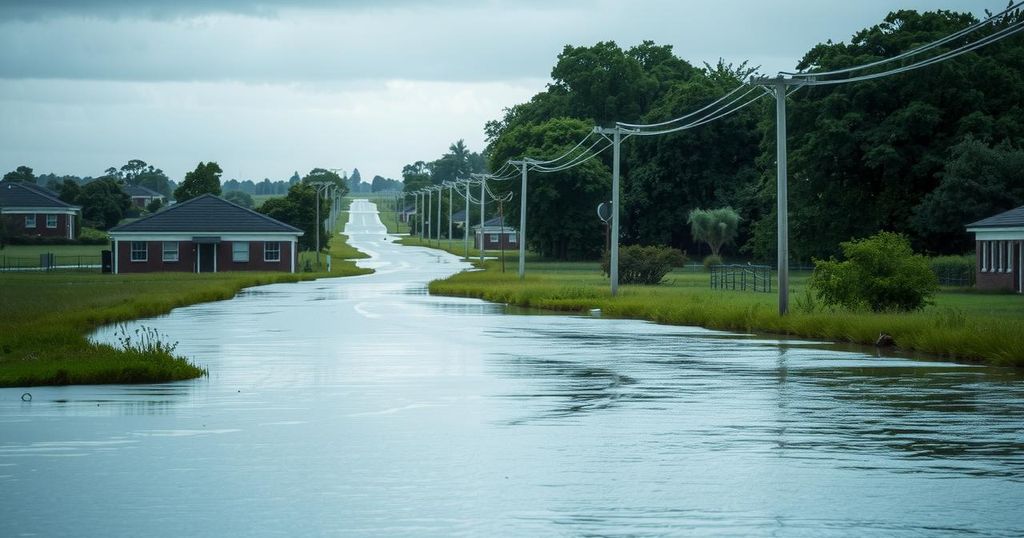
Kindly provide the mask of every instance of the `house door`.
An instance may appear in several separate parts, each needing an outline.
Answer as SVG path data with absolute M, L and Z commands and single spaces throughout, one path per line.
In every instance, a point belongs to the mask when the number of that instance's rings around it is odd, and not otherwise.
M 202 243 L 198 245 L 199 269 L 199 273 L 216 272 L 216 265 L 215 261 L 216 253 L 216 244 L 212 243 Z

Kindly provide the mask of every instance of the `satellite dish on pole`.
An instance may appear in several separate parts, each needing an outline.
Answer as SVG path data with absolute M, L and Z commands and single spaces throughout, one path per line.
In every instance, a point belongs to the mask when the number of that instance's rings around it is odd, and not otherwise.
M 597 214 L 600 220 L 607 224 L 611 220 L 612 214 L 612 202 L 603 202 L 597 206 Z

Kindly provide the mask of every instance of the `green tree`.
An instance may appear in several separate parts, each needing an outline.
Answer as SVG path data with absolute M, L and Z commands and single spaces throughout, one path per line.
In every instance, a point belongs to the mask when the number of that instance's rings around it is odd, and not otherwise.
M 146 206 L 146 210 L 151 213 L 154 213 L 160 210 L 163 206 L 163 202 L 158 198 L 153 198 Z
M 317 196 L 315 188 L 305 183 L 301 182 L 290 187 L 286 196 L 282 198 L 273 198 L 266 201 L 258 208 L 259 212 L 278 220 L 301 229 L 304 233 L 298 240 L 301 248 L 312 250 L 317 248 L 316 243 L 317 229 L 319 225 L 320 249 L 327 245 L 330 237 L 322 223 L 322 219 L 327 213 L 329 207 L 324 199 Z M 319 200 L 320 208 L 321 222 L 316 221 L 316 205 Z
M 624 146 L 625 162 L 630 163 L 623 178 L 623 224 L 626 239 L 633 242 L 666 244 L 691 252 L 697 252 L 700 244 L 687 233 L 689 213 L 694 208 L 731 206 L 744 215 L 739 231 L 740 241 L 744 240 L 746 225 L 759 208 L 756 188 L 760 175 L 756 162 L 763 132 L 758 123 L 764 114 L 764 105 L 758 103 L 722 120 L 697 128 L 659 136 L 635 138 Z M 644 118 L 645 123 L 660 122 L 675 118 L 708 104 L 739 85 L 750 70 L 743 65 L 735 67 L 720 61 L 715 67 L 708 66 L 690 79 L 672 84 Z
M 1024 205 L 1024 151 L 1004 143 L 994 148 L 974 138 L 969 138 L 952 148 L 950 161 L 946 163 L 939 186 L 925 196 L 916 208 L 912 223 L 922 245 L 928 250 L 934 252 L 967 252 L 973 249 L 973 238 L 965 229 L 966 224 Z
M 3 181 L 16 181 L 35 182 L 36 178 L 32 168 L 23 165 L 17 167 L 15 170 L 7 173 L 3 176 Z
M 70 204 L 77 204 L 81 188 L 78 182 L 70 179 L 64 179 L 59 183 L 57 190 L 59 199 Z
M 117 180 L 108 175 L 85 184 L 77 196 L 76 203 L 82 207 L 82 215 L 83 219 L 95 224 L 99 229 L 108 229 L 117 225 L 124 215 L 131 207 L 131 201 L 129 196 L 125 194 Z
M 834 260 L 815 260 L 816 266 L 808 285 L 812 291 L 825 305 L 838 305 L 852 309 L 868 308 L 874 311 L 906 311 L 917 310 L 929 304 L 931 296 L 938 290 L 938 280 L 925 257 L 914 254 L 909 241 L 904 235 L 889 232 L 881 232 L 869 238 L 842 243 L 841 247 L 847 259 L 841 262 Z
M 527 203 L 528 214 L 526 236 L 530 248 L 545 256 L 560 259 L 575 259 L 596 258 L 602 249 L 604 238 L 604 226 L 595 214 L 595 207 L 610 196 L 610 172 L 603 163 L 594 159 L 574 168 L 554 173 L 536 174 L 529 184 Z M 518 126 L 503 134 L 497 141 L 492 152 L 492 169 L 509 159 L 523 155 L 558 156 L 570 149 L 593 128 L 585 121 L 562 118 L 535 125 Z M 501 192 L 520 192 L 520 179 L 518 175 L 513 180 L 492 185 L 492 189 Z M 519 222 L 519 203 L 505 207 L 505 217 L 508 222 Z
M 174 192 L 174 197 L 180 203 L 207 193 L 217 195 L 221 195 L 221 190 L 220 177 L 223 172 L 216 162 L 212 161 L 208 163 L 200 162 L 194 171 L 186 173 L 184 180 L 180 186 Z
M 697 209 L 690 210 L 688 221 L 691 227 L 691 233 L 695 240 L 706 242 L 710 248 L 712 256 L 720 256 L 720 251 L 723 246 L 733 241 L 737 235 L 739 224 L 741 219 L 738 213 L 730 207 L 709 210 Z
M 242 191 L 237 190 L 226 192 L 223 196 L 224 199 L 231 202 L 246 208 L 252 209 L 254 206 L 254 201 L 251 195 Z
M 1007 141 L 1019 148 L 1024 140 L 1024 45 L 1020 39 L 1008 39 L 935 65 L 902 75 L 836 86 L 806 87 L 789 100 L 789 206 L 790 244 L 798 260 L 835 255 L 840 242 L 853 237 L 865 237 L 880 229 L 908 232 L 913 242 L 941 251 L 961 249 L 962 243 L 944 247 L 935 231 L 914 223 L 918 203 L 938 187 L 955 147 L 969 134 L 992 146 Z M 889 57 L 953 33 L 976 21 L 973 15 L 946 11 L 920 13 L 906 10 L 892 12 L 879 24 L 858 32 L 849 43 L 826 43 L 815 46 L 797 67 L 810 70 L 843 68 Z M 775 207 L 774 136 L 768 128 L 760 162 L 765 172 L 760 198 L 762 210 L 758 221 L 760 245 L 750 247 L 765 254 L 773 250 L 768 242 L 773 235 L 775 215 L 767 208 Z M 995 31 L 1022 18 L 1019 14 L 989 30 Z M 772 117 L 766 127 L 775 124 Z

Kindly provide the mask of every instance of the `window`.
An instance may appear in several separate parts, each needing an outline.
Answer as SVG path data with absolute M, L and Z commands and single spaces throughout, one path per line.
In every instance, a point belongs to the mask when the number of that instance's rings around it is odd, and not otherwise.
M 170 242 L 166 241 L 162 243 L 162 262 L 175 262 L 179 261 L 179 246 L 178 242 Z
M 279 242 L 266 242 L 264 246 L 264 261 L 269 262 L 275 262 L 280 261 L 281 257 L 280 244 Z
M 57 215 L 53 214 L 47 214 L 46 217 L 46 228 L 57 228 Z
M 36 219 L 36 214 L 25 215 L 25 228 L 34 228 L 37 226 Z
M 249 242 L 232 242 L 232 262 L 249 262 Z
M 515 233 L 510 233 L 508 236 L 508 242 L 509 244 L 513 244 L 517 243 L 517 237 Z
M 147 243 L 142 241 L 131 241 L 131 253 L 130 258 L 132 262 L 144 262 L 148 260 L 148 256 Z
M 498 234 L 490 234 L 489 239 L 490 243 L 498 243 L 499 241 L 500 235 Z

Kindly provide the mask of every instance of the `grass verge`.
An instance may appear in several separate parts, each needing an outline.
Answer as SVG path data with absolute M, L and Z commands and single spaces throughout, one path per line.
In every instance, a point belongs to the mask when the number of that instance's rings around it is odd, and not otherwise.
M 366 257 L 348 245 L 344 236 L 336 234 L 328 246 L 333 259 L 331 272 L 280 273 L 228 272 L 211 274 L 161 273 L 109 275 L 92 272 L 0 273 L 0 347 L 0 387 L 82 384 L 169 382 L 199 377 L 207 373 L 204 369 L 173 353 L 173 342 L 160 342 L 158 334 L 141 342 L 133 342 L 125 349 L 90 342 L 86 335 L 103 325 L 164 314 L 177 307 L 232 298 L 244 288 L 266 284 L 365 274 L 373 271 L 359 268 L 346 258 Z
M 431 294 L 480 298 L 488 301 L 559 311 L 580 312 L 599 307 L 605 315 L 680 325 L 695 325 L 715 329 L 767 333 L 872 345 L 882 332 L 892 335 L 900 349 L 952 359 L 1004 366 L 1024 367 L 1024 296 L 983 294 L 961 289 L 945 289 L 936 296 L 935 304 L 919 312 L 882 314 L 826 309 L 814 305 L 805 292 L 808 274 L 793 274 L 791 282 L 791 314 L 778 316 L 776 294 L 710 289 L 707 273 L 674 271 L 659 286 L 621 286 L 617 297 L 611 297 L 607 279 L 601 274 L 596 263 L 553 263 L 535 262 L 528 265 L 526 278 L 519 281 L 514 267 L 501 274 L 499 261 L 483 263 L 484 271 L 466 272 L 430 284 Z

